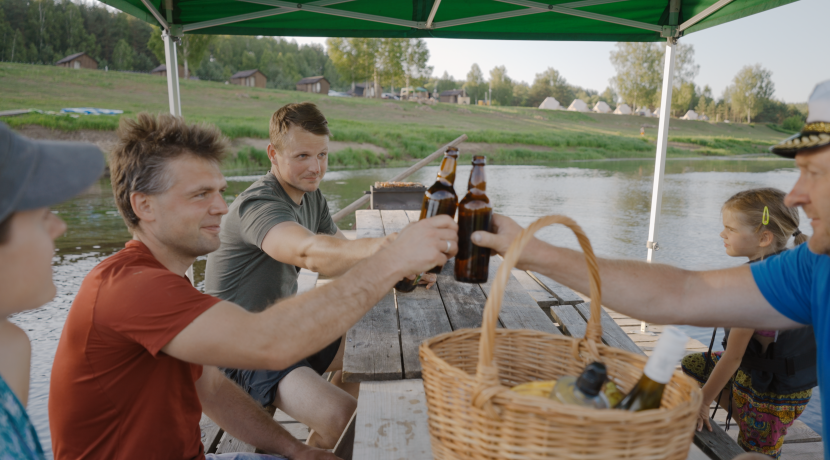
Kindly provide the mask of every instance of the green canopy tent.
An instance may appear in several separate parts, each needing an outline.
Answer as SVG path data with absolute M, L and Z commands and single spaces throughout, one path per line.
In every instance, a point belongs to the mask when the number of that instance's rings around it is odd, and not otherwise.
M 174 40 L 185 33 L 241 35 L 342 37 L 425 37 L 471 39 L 581 41 L 666 42 L 666 48 L 660 109 L 654 183 L 647 246 L 649 263 L 658 247 L 657 238 L 662 198 L 662 181 L 664 176 L 675 59 L 675 45 L 684 35 L 765 11 L 798 0 L 595 0 L 542 2 L 529 0 L 322 0 L 293 2 L 278 0 L 101 0 L 105 3 L 162 28 L 168 69 L 178 68 Z M 181 115 L 177 72 L 167 72 L 171 114 Z

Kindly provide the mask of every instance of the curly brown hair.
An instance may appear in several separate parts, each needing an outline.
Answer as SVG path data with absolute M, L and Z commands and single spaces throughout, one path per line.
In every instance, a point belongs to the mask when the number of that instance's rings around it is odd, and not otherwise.
M 285 145 L 285 139 L 291 126 L 297 126 L 313 134 L 331 136 L 327 121 L 325 117 L 315 104 L 308 102 L 287 104 L 276 111 L 272 116 L 269 129 L 269 137 L 272 145 L 276 150 L 281 152 Z
M 207 124 L 187 124 L 183 118 L 167 114 L 161 114 L 157 116 L 142 112 L 137 115 L 135 119 L 122 118 L 118 131 L 118 144 L 110 154 L 110 168 L 112 185 L 116 204 L 128 228 L 132 231 L 138 226 L 139 220 L 132 207 L 130 200 L 131 195 L 136 192 L 152 195 L 163 193 L 173 185 L 172 178 L 166 171 L 166 166 L 169 161 L 182 155 L 189 154 L 199 158 L 220 163 L 226 155 L 228 146 L 227 140 L 215 126 Z

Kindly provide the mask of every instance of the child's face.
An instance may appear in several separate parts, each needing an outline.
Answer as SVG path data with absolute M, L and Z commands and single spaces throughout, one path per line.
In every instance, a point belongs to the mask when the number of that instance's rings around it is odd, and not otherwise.
M 729 209 L 722 210 L 722 218 L 724 229 L 720 234 L 723 240 L 727 255 L 734 257 L 744 257 L 755 258 L 758 254 L 762 252 L 765 246 L 762 242 L 762 235 L 755 232 L 753 228 L 742 223 L 734 211 Z

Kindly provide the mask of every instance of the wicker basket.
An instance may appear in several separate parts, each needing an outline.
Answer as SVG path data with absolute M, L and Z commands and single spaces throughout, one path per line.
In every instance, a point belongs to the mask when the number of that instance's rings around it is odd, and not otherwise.
M 429 414 L 429 427 L 434 459 L 552 459 L 606 460 L 623 458 L 643 460 L 658 459 L 685 460 L 693 437 L 696 419 L 702 396 L 697 384 L 677 370 L 664 392 L 661 409 L 638 412 L 598 410 L 566 405 L 539 397 L 521 395 L 508 389 L 512 386 L 530 381 L 557 379 L 565 375 L 578 375 L 587 363 L 598 361 L 605 363 L 610 377 L 626 392 L 639 380 L 646 361 L 645 357 L 601 344 L 600 308 L 601 304 L 599 269 L 588 238 L 575 222 L 564 216 L 549 216 L 537 220 L 521 233 L 511 245 L 492 285 L 485 308 L 482 328 L 458 330 L 429 339 L 420 345 L 420 357 Z M 585 254 L 591 279 L 591 314 L 585 338 L 573 338 L 529 330 L 496 329 L 504 288 L 522 250 L 537 230 L 553 223 L 562 223 L 575 233 Z

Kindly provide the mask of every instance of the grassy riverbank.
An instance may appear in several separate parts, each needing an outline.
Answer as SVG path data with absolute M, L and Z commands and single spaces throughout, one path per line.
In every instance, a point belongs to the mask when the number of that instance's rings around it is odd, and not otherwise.
M 261 165 L 265 155 L 259 139 L 267 139 L 269 119 L 274 110 L 287 103 L 305 101 L 315 102 L 327 116 L 337 148 L 333 149 L 330 162 L 333 168 L 361 168 L 377 166 L 399 166 L 424 156 L 465 132 L 470 138 L 461 151 L 486 153 L 490 164 L 530 164 L 579 159 L 648 158 L 654 155 L 657 119 L 632 116 L 542 110 L 517 107 L 483 107 L 442 104 L 430 106 L 407 102 L 332 97 L 289 91 L 252 88 L 190 80 L 181 82 L 182 111 L 189 120 L 213 123 L 235 142 L 234 157 L 229 160 L 227 168 L 236 169 Z M 0 103 L 0 110 L 29 109 L 56 111 L 66 107 L 96 107 L 123 110 L 128 117 L 142 111 L 163 112 L 167 110 L 166 79 L 143 74 L 64 69 L 59 67 L 0 63 L 0 87 L 4 87 Z M 785 135 L 765 125 L 743 125 L 671 120 L 669 156 L 720 156 L 762 154 Z M 112 132 L 117 128 L 119 116 L 82 116 L 78 118 L 32 113 L 27 115 L 1 118 L 13 127 L 39 126 L 61 132 L 99 131 Z M 645 136 L 639 136 L 640 126 L 645 126 Z

